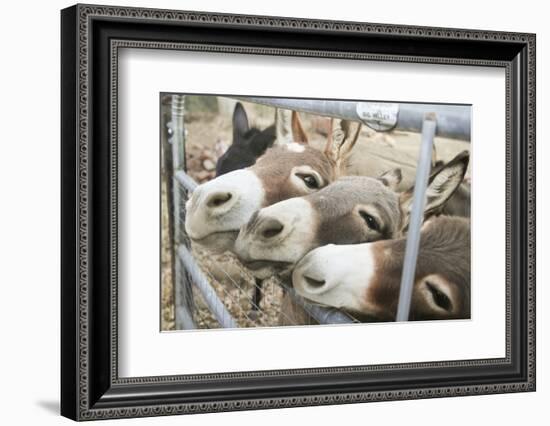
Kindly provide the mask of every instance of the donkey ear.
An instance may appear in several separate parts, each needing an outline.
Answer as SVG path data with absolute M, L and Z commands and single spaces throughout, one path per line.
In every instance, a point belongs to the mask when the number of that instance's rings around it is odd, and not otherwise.
M 291 122 L 292 136 L 293 142 L 304 144 L 308 144 L 309 143 L 307 135 L 304 130 L 298 114 L 296 111 L 292 111 L 291 118 Z
M 438 165 L 439 165 L 439 163 L 437 159 L 437 152 L 435 143 L 433 143 L 432 146 L 432 152 L 431 163 L 432 169 Z
M 343 142 L 340 147 L 339 153 L 341 158 L 349 156 L 358 139 L 361 129 L 362 124 L 360 122 L 356 123 L 356 127 L 354 131 L 352 128 L 353 126 L 351 121 L 345 120 L 341 120 L 340 126 L 344 132 L 344 138 Z
M 383 184 L 393 191 L 397 191 L 398 186 L 402 180 L 402 174 L 401 169 L 397 168 L 383 173 L 378 178 Z
M 292 142 L 292 134 L 291 115 L 291 111 L 289 110 L 277 108 L 275 114 L 275 145 L 283 145 Z
M 239 101 L 235 106 L 233 114 L 233 144 L 238 144 L 242 142 L 245 134 L 249 131 L 249 125 L 248 118 L 246 112 L 244 108 Z
M 448 163 L 438 168 L 430 175 L 426 192 L 426 204 L 424 214 L 425 219 L 434 214 L 438 213 L 460 185 L 464 178 L 469 162 L 469 151 L 463 151 Z M 408 223 L 408 218 L 411 212 L 414 189 L 414 186 L 401 194 L 400 199 L 401 208 L 405 215 L 406 223 Z
M 325 147 L 324 152 L 327 157 L 337 165 L 341 167 L 349 156 L 359 136 L 361 128 L 361 123 L 357 123 L 355 130 L 352 130 L 352 123 L 347 120 L 342 120 L 340 123 L 340 128 L 335 129 L 333 132 L 329 133 Z M 333 120 L 331 120 L 331 129 L 332 127 Z

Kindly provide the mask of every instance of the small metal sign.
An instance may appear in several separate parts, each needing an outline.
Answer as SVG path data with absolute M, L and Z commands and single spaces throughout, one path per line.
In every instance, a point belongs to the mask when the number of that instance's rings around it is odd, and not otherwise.
M 356 106 L 356 112 L 360 119 L 369 127 L 377 131 L 388 131 L 394 128 L 397 123 L 399 108 L 399 104 L 393 103 L 382 103 L 362 102 L 358 102 Z

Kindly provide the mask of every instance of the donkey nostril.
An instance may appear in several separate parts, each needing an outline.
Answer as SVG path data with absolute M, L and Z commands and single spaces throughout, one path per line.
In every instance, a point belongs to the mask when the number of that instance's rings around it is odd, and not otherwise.
M 224 192 L 222 193 L 218 193 L 211 195 L 206 203 L 208 207 L 213 208 L 221 206 L 227 202 L 232 199 L 232 194 L 228 192 Z
M 284 225 L 280 222 L 276 220 L 271 220 L 264 226 L 261 232 L 262 236 L 267 239 L 272 238 L 280 234 L 284 228 Z
M 308 285 L 310 287 L 316 289 L 320 288 L 324 286 L 326 282 L 325 280 L 318 280 L 310 277 L 306 275 L 303 276 L 303 277 L 305 281 Z

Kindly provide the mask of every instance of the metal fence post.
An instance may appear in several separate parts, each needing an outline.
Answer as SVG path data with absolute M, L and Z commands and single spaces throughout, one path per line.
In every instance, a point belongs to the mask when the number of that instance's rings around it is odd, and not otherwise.
M 426 200 L 426 189 L 431 168 L 431 164 L 432 150 L 436 127 L 436 119 L 435 114 L 426 114 L 422 128 L 422 137 L 415 183 L 412 208 L 403 267 L 400 289 L 396 321 L 408 321 L 412 296 L 416 266 L 420 240 L 420 230 L 422 225 Z
M 173 218 L 172 222 L 174 227 L 173 236 L 173 250 L 174 274 L 173 279 L 175 311 L 175 329 L 192 329 L 196 328 L 193 318 L 193 308 L 194 304 L 191 280 L 176 255 L 178 247 L 183 243 L 179 229 L 182 225 L 184 220 L 182 205 L 181 191 L 179 187 L 173 180 L 176 172 L 185 168 L 185 129 L 184 125 L 185 99 L 185 95 L 171 95 L 171 118 L 170 125 L 171 135 L 170 142 L 171 148 L 172 172 L 170 175 L 172 191 L 172 212 Z

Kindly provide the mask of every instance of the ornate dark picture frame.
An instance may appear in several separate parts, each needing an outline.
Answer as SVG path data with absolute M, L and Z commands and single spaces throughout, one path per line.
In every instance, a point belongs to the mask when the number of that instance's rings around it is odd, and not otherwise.
M 527 34 L 284 18 L 83 5 L 76 5 L 61 12 L 62 88 L 61 149 L 62 171 L 62 272 L 61 295 L 62 338 L 61 413 L 71 419 L 82 420 L 285 407 L 527 391 L 535 391 L 535 35 Z M 505 358 L 438 362 L 178 376 L 119 378 L 117 363 L 117 86 L 117 52 L 120 47 L 191 50 L 369 60 L 501 67 L 506 72 L 506 193 L 507 201 L 506 224 L 506 354 Z

